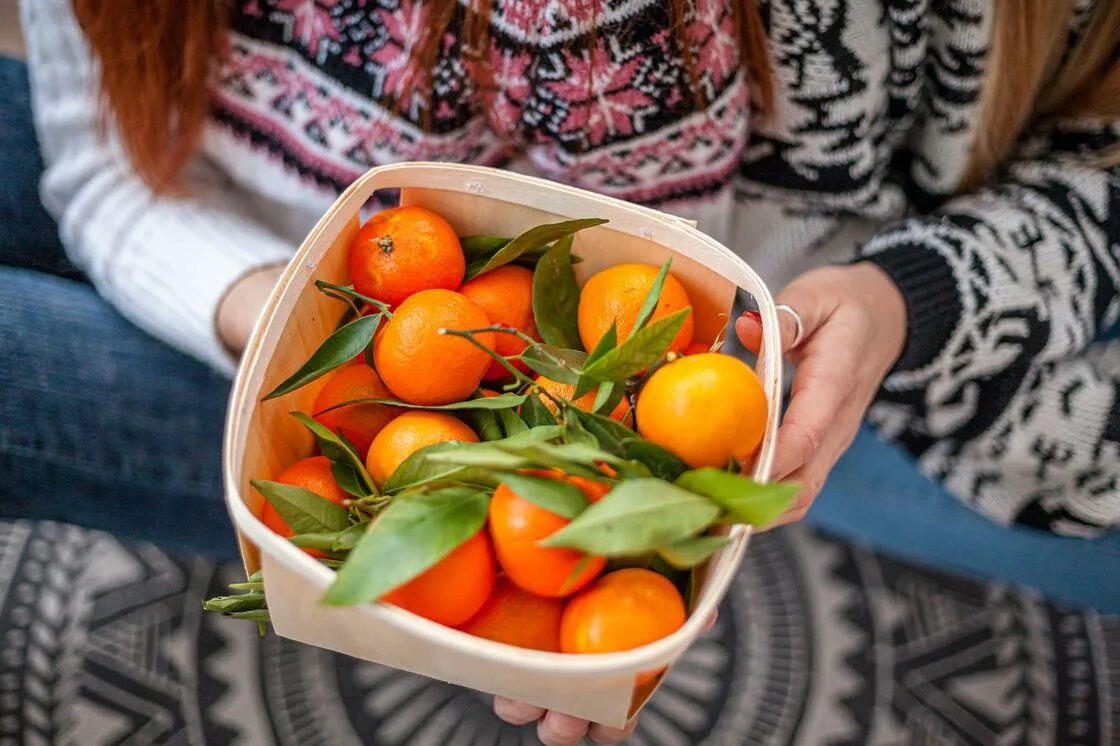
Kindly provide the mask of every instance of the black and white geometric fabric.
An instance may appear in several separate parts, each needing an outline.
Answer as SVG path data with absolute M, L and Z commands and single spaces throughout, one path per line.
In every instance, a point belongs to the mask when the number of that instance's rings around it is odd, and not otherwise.
M 851 548 L 799 525 L 757 537 L 712 631 L 688 652 L 644 711 L 632 743 L 647 746 L 766 744 L 976 745 L 1029 743 L 1080 746 L 1120 743 L 1120 619 L 1056 607 L 1013 589 L 923 570 Z M 410 746 L 535 743 L 533 729 L 508 727 L 495 718 L 484 695 L 288 641 L 269 634 L 261 638 L 254 625 L 202 614 L 200 601 L 240 575 L 239 567 L 171 556 L 150 545 L 125 545 L 110 536 L 55 523 L 0 523 L 0 744 L 252 744 L 292 746 L 367 744 Z

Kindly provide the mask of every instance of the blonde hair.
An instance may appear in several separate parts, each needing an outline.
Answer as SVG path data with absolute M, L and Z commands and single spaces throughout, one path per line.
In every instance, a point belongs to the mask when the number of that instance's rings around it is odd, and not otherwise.
M 1064 120 L 1120 121 L 1120 0 L 1098 0 L 1073 49 L 1067 48 L 1077 0 L 997 0 L 985 80 L 980 102 L 977 134 L 961 188 L 964 192 L 987 181 L 1013 154 L 1024 132 L 1036 125 L 1044 126 Z M 1105 152 L 1087 155 L 1084 162 L 1101 168 L 1120 164 L 1120 147 Z

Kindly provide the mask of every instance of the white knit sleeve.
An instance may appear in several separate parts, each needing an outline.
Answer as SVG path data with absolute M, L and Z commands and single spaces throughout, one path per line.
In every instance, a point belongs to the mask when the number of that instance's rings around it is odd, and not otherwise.
M 27 45 L 35 120 L 46 167 L 41 189 L 44 206 L 58 219 L 62 242 L 71 257 L 109 302 L 139 327 L 228 375 L 236 365 L 218 338 L 215 321 L 217 307 L 229 287 L 252 269 L 287 261 L 294 248 L 267 229 L 253 213 L 251 200 L 210 164 L 197 157 L 185 173 L 186 198 L 161 197 L 154 194 L 133 171 L 112 131 L 102 137 L 98 127 L 99 94 L 96 64 L 68 0 L 23 0 L 21 14 Z

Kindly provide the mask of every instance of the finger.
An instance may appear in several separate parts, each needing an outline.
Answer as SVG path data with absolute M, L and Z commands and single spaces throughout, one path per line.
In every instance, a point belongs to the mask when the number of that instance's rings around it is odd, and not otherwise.
M 544 746 L 576 746 L 587 734 L 590 725 L 588 721 L 576 718 L 559 712 L 549 711 L 538 724 L 538 738 Z
M 735 321 L 735 331 L 741 343 L 753 353 L 759 354 L 762 346 L 763 330 L 761 315 L 756 311 L 746 311 Z M 788 351 L 797 335 L 797 326 L 793 316 L 787 312 L 779 310 L 777 314 L 782 349 L 783 353 Z M 803 332 L 803 337 L 807 332 Z
M 634 732 L 637 722 L 637 718 L 632 718 L 624 728 L 615 728 L 599 724 L 592 724 L 589 729 L 588 734 L 589 739 L 594 743 L 599 744 L 619 744 L 627 738 Z
M 775 479 L 783 479 L 813 461 L 832 429 L 836 427 L 839 413 L 846 407 L 856 387 L 855 375 L 849 372 L 852 364 L 844 359 L 844 353 L 838 353 L 835 364 L 818 356 L 806 359 L 795 375 L 790 405 L 783 417 L 777 436 L 776 455 L 771 475 Z
M 801 520 L 808 512 L 813 502 L 819 494 L 834 466 L 853 441 L 860 426 L 865 408 L 861 397 L 853 397 L 849 404 L 838 414 L 835 424 L 822 444 L 815 458 L 809 463 L 789 475 L 788 481 L 795 482 L 801 485 L 801 489 L 795 501 L 779 519 L 765 528 L 774 528 Z
M 745 311 L 735 322 L 735 332 L 742 345 L 753 353 L 758 354 L 762 341 L 762 326 L 760 313 L 756 311 Z
M 494 712 L 502 720 L 513 725 L 522 725 L 539 720 L 546 712 L 543 708 L 502 697 L 494 697 Z
M 835 309 L 835 304 L 829 296 L 824 296 L 815 290 L 815 284 L 811 279 L 807 281 L 795 280 L 774 298 L 775 305 L 785 305 L 794 310 L 802 320 L 802 330 L 801 339 L 797 339 L 797 323 L 792 314 L 784 310 L 778 310 L 777 315 L 779 327 L 781 349 L 784 354 L 789 353 L 795 340 L 801 345 L 813 335 L 828 319 Z M 756 311 L 746 311 L 736 320 L 735 331 L 742 344 L 756 354 L 760 352 L 763 333 L 761 315 Z

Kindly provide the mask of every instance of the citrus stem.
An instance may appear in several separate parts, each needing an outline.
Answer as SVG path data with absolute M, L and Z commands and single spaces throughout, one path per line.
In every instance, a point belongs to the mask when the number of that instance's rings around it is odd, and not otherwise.
M 361 310 L 351 297 L 323 289 L 320 289 L 323 294 L 333 299 L 339 300 L 347 304 L 354 317 L 357 318 L 361 316 Z M 344 323 L 340 322 L 339 327 Z M 346 317 L 344 314 L 344 320 Z
M 348 507 L 352 507 L 368 515 L 374 516 L 394 499 L 390 496 L 371 495 L 363 498 L 357 498 L 347 501 L 344 505 Z
M 387 318 L 391 319 L 393 315 L 388 305 L 382 302 L 357 292 L 352 286 L 345 286 L 339 285 L 322 280 L 316 280 L 315 285 L 320 291 L 329 296 L 334 297 L 328 290 L 332 290 L 354 299 L 360 300 L 376 308 Z
M 499 331 L 504 332 L 521 334 L 512 328 L 501 326 L 492 326 L 468 330 L 460 330 L 443 328 L 439 330 L 440 333 L 464 338 L 486 353 L 504 367 L 520 383 L 549 398 L 558 407 L 562 407 L 564 402 L 512 365 L 506 358 L 475 339 L 474 334 L 478 333 Z M 526 335 L 522 335 L 532 343 L 537 343 Z
M 538 340 L 535 340 L 523 332 L 513 327 L 498 324 L 484 327 L 466 330 L 448 330 L 449 333 L 456 331 L 472 334 L 487 332 L 497 332 L 515 335 L 521 340 L 529 344 L 539 344 Z
M 509 328 L 498 326 L 494 326 L 476 329 L 464 330 L 441 328 L 438 333 L 465 338 L 500 364 L 519 381 L 525 384 L 535 385 L 531 378 L 525 375 L 509 362 L 506 358 L 477 340 L 474 335 L 478 333 L 500 331 L 509 332 Z

